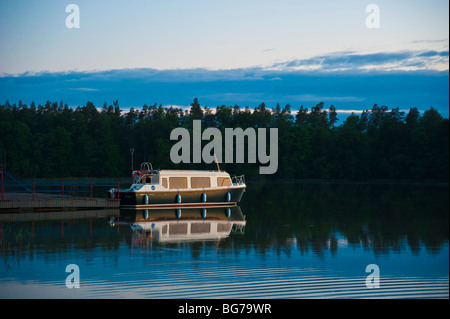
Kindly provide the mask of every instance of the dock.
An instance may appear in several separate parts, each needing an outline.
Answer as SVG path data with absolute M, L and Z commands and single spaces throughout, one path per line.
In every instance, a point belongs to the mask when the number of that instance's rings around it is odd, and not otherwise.
M 108 219 L 112 217 L 120 217 L 120 208 L 115 208 L 113 209 L 90 210 L 62 211 L 31 212 L 11 213 L 0 213 L 0 223 L 5 222 L 25 222 L 43 221 L 66 220 L 72 219 L 91 218 L 103 218 Z
M 25 212 L 39 212 L 60 211 L 83 210 L 115 209 L 120 208 L 120 199 L 95 198 L 85 197 L 74 197 L 66 196 L 63 198 L 52 195 L 46 194 L 35 193 L 33 197 L 25 193 L 3 193 L 3 200 L 0 200 L 0 213 Z

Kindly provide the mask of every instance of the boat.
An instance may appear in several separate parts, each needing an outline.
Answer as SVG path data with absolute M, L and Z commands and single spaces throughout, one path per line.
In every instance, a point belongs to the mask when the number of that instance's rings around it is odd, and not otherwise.
M 218 240 L 226 238 L 232 233 L 243 234 L 246 226 L 246 220 L 239 206 L 227 206 L 212 208 L 205 208 L 199 207 L 195 208 L 171 209 L 167 208 L 157 209 L 121 209 L 120 214 L 120 219 L 116 217 L 112 217 L 109 222 L 112 227 L 123 225 L 129 225 L 133 233 L 133 240 L 137 245 L 148 244 L 152 242 L 164 243 Z
M 174 206 L 175 207 L 192 207 L 200 204 L 206 207 L 214 207 L 233 204 L 236 205 L 241 199 L 246 188 L 245 179 L 243 175 L 239 176 L 231 176 L 226 171 L 190 170 L 154 170 L 150 162 L 145 162 L 141 164 L 140 170 L 133 171 L 133 181 L 129 189 L 124 189 L 115 188 L 108 190 L 108 198 L 116 199 L 120 199 L 120 207 L 127 208 L 161 208 Z

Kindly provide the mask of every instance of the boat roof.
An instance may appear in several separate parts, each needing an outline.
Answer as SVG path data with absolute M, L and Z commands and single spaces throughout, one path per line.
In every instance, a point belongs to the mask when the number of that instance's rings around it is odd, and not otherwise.
M 161 170 L 159 171 L 160 175 L 183 175 L 188 176 L 197 175 L 201 175 L 206 176 L 204 175 L 215 176 L 229 176 L 229 174 L 225 171 L 218 171 L 198 170 Z

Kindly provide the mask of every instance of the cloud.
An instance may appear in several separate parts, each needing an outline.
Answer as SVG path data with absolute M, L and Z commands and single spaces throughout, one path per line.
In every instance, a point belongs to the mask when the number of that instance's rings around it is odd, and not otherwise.
M 97 81 L 105 83 L 109 82 L 135 80 L 146 82 L 170 83 L 174 82 L 193 83 L 217 81 L 227 81 L 282 80 L 277 72 L 289 72 L 296 71 L 308 74 L 323 72 L 366 72 L 405 71 L 409 70 L 416 71 L 448 71 L 449 51 L 445 50 L 440 51 L 432 50 L 411 50 L 409 51 L 365 53 L 350 51 L 334 52 L 305 59 L 294 59 L 265 66 L 232 69 L 212 70 L 204 68 L 184 69 L 161 69 L 146 68 L 116 69 L 96 71 L 34 72 L 27 72 L 20 74 L 0 74 L 0 78 L 14 78 L 30 82 L 40 81 L 43 77 L 47 82 L 54 81 L 75 82 L 79 83 Z M 266 49 L 265 51 L 274 49 Z
M 417 40 L 411 42 L 413 43 L 442 43 L 447 44 L 448 47 L 449 38 L 448 40 L 448 38 L 446 39 L 436 39 L 432 40 L 434 39 L 422 40 Z
M 301 105 L 310 107 L 322 101 L 328 106 L 332 104 L 339 110 L 360 110 L 369 109 L 375 104 L 404 108 L 415 107 L 426 109 L 432 106 L 436 107 L 442 115 L 448 117 L 449 93 L 448 64 L 443 72 L 433 66 L 433 62 L 448 61 L 448 51 L 428 50 L 422 51 L 381 52 L 366 54 L 351 51 L 337 52 L 305 59 L 292 60 L 274 64 L 268 67 L 258 67 L 221 70 L 195 69 L 178 69 L 162 70 L 146 68 L 94 71 L 42 72 L 0 76 L 0 102 L 4 103 L 7 99 L 12 103 L 18 102 L 44 104 L 47 100 L 54 101 L 62 100 L 69 105 L 85 105 L 88 100 L 98 106 L 118 100 L 122 109 L 157 103 L 165 105 L 189 105 L 196 96 L 202 105 L 212 108 L 222 105 L 236 105 L 253 108 L 263 102 L 269 107 L 290 103 L 293 111 Z
M 296 59 L 288 61 L 275 63 L 267 67 L 267 69 L 278 70 L 308 70 L 313 69 L 317 71 L 349 71 L 362 70 L 381 71 L 416 70 L 448 70 L 449 50 L 440 51 L 430 50 L 428 51 L 411 51 L 389 52 L 382 52 L 362 54 L 353 51 L 343 52 L 337 52 L 305 59 Z
M 92 92 L 93 91 L 98 91 L 98 89 L 90 88 L 85 88 L 82 87 L 78 88 L 71 88 L 71 90 L 80 91 Z
M 319 101 L 324 101 L 345 102 L 362 102 L 365 100 L 363 97 L 351 96 L 331 96 L 323 95 L 305 94 L 301 94 L 299 95 L 295 95 L 287 96 L 291 101 L 296 102 L 308 102 L 313 103 Z

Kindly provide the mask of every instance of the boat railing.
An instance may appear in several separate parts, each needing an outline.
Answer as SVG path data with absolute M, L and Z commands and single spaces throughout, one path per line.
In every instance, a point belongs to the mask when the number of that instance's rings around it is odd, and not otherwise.
M 159 171 L 157 170 L 153 170 L 152 164 L 149 162 L 143 162 L 140 167 L 140 171 L 134 171 L 133 174 L 138 173 L 139 173 L 139 178 L 136 177 L 138 176 L 133 175 L 133 180 L 131 181 L 135 184 L 141 184 L 141 183 L 145 184 L 148 178 L 150 178 L 150 184 L 151 184 L 155 175 L 159 175 Z
M 231 232 L 234 233 L 244 234 L 245 230 L 246 222 L 244 221 L 240 222 L 237 222 L 233 223 L 232 227 Z
M 241 176 L 233 176 L 231 179 L 233 184 L 236 185 L 240 185 L 245 184 L 245 179 L 244 175 L 239 175 Z
M 141 165 L 140 170 L 143 171 L 153 171 L 152 164 L 149 162 L 143 162 Z
M 143 172 L 141 176 L 137 182 L 136 183 L 136 184 L 145 183 L 149 184 L 146 182 L 147 178 L 150 178 L 150 184 L 152 184 L 153 180 L 153 179 L 155 176 L 159 176 L 159 172 L 154 170 L 151 170 L 147 172 Z

